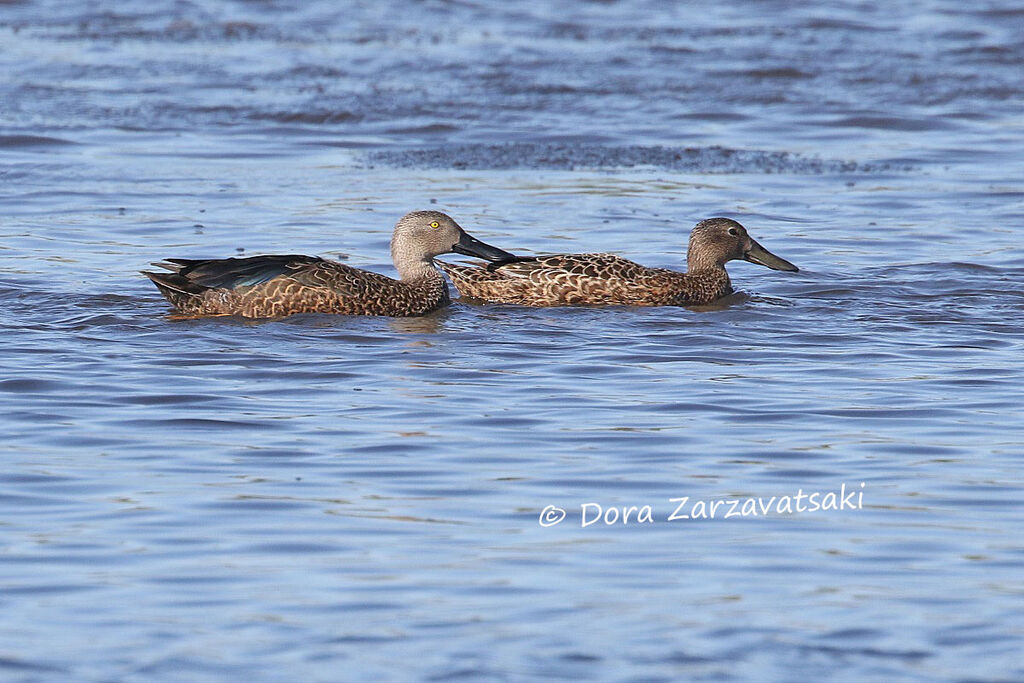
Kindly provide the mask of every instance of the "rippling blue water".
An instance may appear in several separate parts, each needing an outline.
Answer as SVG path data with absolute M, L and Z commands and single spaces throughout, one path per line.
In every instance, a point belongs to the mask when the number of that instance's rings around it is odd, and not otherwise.
M 1024 12 L 1010 2 L 756 3 L 560 2 L 523 6 L 494 3 L 74 3 L 0 2 L 0 437 L 0 676 L 13 680 L 347 679 L 464 678 L 1022 680 L 1024 565 L 1022 357 L 1024 179 Z M 731 263 L 737 295 L 704 309 L 538 309 L 459 303 L 422 319 L 297 316 L 279 321 L 177 320 L 138 269 L 162 257 L 313 252 L 393 275 L 387 248 L 392 223 L 407 210 L 442 208 L 483 240 L 517 252 L 612 251 L 644 263 L 681 268 L 688 229 L 703 216 L 739 218 L 765 246 L 802 267 L 798 275 Z M 859 509 L 694 519 L 705 504 L 841 490 L 863 493 Z M 593 521 L 607 510 L 650 505 L 653 523 Z M 561 524 L 539 524 L 546 505 L 567 511 Z M 689 519 L 668 520 L 682 497 Z

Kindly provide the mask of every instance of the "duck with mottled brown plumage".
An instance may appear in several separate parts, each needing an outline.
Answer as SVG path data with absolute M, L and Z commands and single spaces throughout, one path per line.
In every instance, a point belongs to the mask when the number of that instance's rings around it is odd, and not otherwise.
M 733 292 L 725 264 L 731 260 L 744 260 L 776 270 L 797 272 L 796 266 L 766 250 L 750 236 L 740 223 L 726 218 L 711 218 L 698 223 L 691 232 L 687 257 L 688 269 L 685 273 L 659 268 L 650 268 L 611 254 L 568 254 L 515 258 L 506 263 L 494 262 L 485 267 L 454 265 L 440 262 L 439 266 L 451 279 L 462 295 L 493 302 L 538 306 L 589 305 L 634 305 L 647 306 L 708 304 Z
M 180 314 L 191 317 L 234 315 L 252 318 L 273 318 L 299 313 L 325 313 L 355 315 L 418 316 L 447 305 L 450 301 L 446 282 L 435 266 L 434 257 L 453 252 L 470 255 L 497 262 L 513 260 L 515 256 L 473 238 L 446 214 L 435 211 L 416 211 L 406 215 L 396 224 L 391 242 L 392 259 L 400 276 L 399 280 L 318 257 L 295 255 L 275 255 L 207 260 L 171 259 L 154 264 L 173 272 L 168 273 L 144 272 Z

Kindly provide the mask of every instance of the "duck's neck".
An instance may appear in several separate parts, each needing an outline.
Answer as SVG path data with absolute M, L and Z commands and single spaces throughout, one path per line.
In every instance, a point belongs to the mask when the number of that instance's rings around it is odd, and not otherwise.
M 422 249 L 417 249 L 407 240 L 402 239 L 396 234 L 391 241 L 390 248 L 393 263 L 397 270 L 402 281 L 414 281 L 429 278 L 437 278 L 441 277 L 434 264 L 432 258 L 424 255 Z
M 432 260 L 423 261 L 419 260 L 406 262 L 396 260 L 395 264 L 400 276 L 400 284 L 418 303 L 421 309 L 417 311 L 423 313 L 445 305 L 451 300 L 447 282 L 434 265 Z
M 688 267 L 685 277 L 692 282 L 697 283 L 690 295 L 693 303 L 708 303 L 732 292 L 731 282 L 724 265 L 710 259 L 695 258 L 691 256 L 688 260 Z
M 396 258 L 394 262 L 399 274 L 401 280 L 407 282 L 413 282 L 423 280 L 443 279 L 431 259 L 400 260 Z
M 724 264 L 708 254 L 690 248 L 687 259 L 687 275 L 694 276 L 700 276 L 712 273 L 725 273 L 725 268 Z
M 447 282 L 435 266 L 432 258 L 423 255 L 422 251 L 409 249 L 409 245 L 400 240 L 393 239 L 391 243 L 391 253 L 394 266 L 398 272 L 401 283 L 423 307 L 421 313 L 446 304 L 450 299 Z

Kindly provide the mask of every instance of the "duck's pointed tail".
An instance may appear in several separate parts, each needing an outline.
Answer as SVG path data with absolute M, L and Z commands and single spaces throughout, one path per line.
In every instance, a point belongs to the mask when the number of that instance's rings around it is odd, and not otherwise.
M 185 277 L 175 272 L 171 273 L 160 273 L 149 271 L 140 271 L 152 281 L 167 300 L 182 313 L 187 312 L 197 304 L 199 297 L 210 288 L 193 283 Z

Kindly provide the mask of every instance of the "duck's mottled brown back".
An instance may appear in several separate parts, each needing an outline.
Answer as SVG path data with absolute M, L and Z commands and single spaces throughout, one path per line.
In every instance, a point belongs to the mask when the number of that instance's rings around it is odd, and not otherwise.
M 611 254 L 560 254 L 539 257 L 499 266 L 493 270 L 440 263 L 440 267 L 450 278 L 462 295 L 499 303 L 510 303 L 532 306 L 587 305 L 681 305 L 711 296 L 718 298 L 731 291 L 727 275 L 710 277 L 684 288 L 683 274 L 660 268 L 649 268 Z
M 360 315 L 414 316 L 423 314 L 448 303 L 447 288 L 440 276 L 432 281 L 408 283 L 332 261 L 311 257 L 258 256 L 245 259 L 205 260 L 201 261 L 169 260 L 171 266 L 178 266 L 173 273 L 146 273 L 181 314 L 189 316 L 237 315 L 253 318 L 279 317 L 307 312 Z
M 650 268 L 611 254 L 560 254 L 517 259 L 514 263 L 494 264 L 485 268 L 439 264 L 463 295 L 493 302 L 537 306 L 622 304 L 651 306 L 666 305 L 707 304 L 731 293 L 732 287 L 724 265 L 729 260 L 740 258 L 781 270 L 796 270 L 795 266 L 769 253 L 747 235 L 742 225 L 729 219 L 717 218 L 700 222 L 693 230 L 688 257 L 690 268 L 686 274 L 660 268 Z

